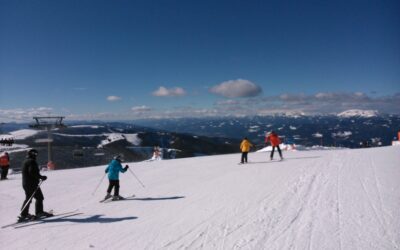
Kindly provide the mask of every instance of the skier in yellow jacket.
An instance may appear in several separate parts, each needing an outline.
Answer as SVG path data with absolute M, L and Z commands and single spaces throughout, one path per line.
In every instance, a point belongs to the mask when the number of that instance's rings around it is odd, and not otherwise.
M 251 147 L 253 147 L 253 144 L 250 143 L 247 137 L 245 137 L 242 141 L 240 145 L 241 153 L 242 151 L 241 161 L 242 165 L 243 163 L 247 163 L 247 158 L 248 152 L 249 152 Z

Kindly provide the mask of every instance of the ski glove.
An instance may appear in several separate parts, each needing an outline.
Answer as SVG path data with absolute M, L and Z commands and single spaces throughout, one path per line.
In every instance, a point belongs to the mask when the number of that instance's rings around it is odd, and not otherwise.
M 126 171 L 129 167 L 127 164 L 125 167 L 125 169 Z
M 47 176 L 41 176 L 40 179 L 44 181 L 47 180 Z

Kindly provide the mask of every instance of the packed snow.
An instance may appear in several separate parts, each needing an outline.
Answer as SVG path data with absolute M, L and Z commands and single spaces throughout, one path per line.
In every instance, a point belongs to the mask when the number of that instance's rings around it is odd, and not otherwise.
M 41 187 L 45 196 L 45 210 L 53 209 L 57 213 L 73 211 L 71 214 L 0 229 L 1 248 L 10 249 L 232 249 L 400 249 L 400 147 L 314 151 L 284 151 L 285 161 L 269 161 L 269 153 L 249 153 L 249 164 L 239 165 L 240 154 L 223 155 L 137 163 L 129 163 L 133 171 L 121 174 L 121 196 L 137 195 L 126 200 L 106 203 L 99 203 L 105 194 L 107 180 L 103 179 L 105 166 L 44 172 L 49 177 Z M 0 224 L 5 225 L 15 221 L 24 198 L 21 183 L 21 175 L 10 175 L 10 180 L 0 182 Z M 144 183 L 145 189 L 137 181 L 136 176 Z M 100 188 L 94 192 L 100 182 Z M 31 212 L 35 209 L 32 203 Z

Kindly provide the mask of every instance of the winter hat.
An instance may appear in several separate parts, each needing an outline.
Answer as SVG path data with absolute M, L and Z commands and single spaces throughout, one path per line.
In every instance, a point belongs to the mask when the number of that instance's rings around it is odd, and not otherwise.
M 116 157 L 115 155 L 113 159 L 118 161 L 121 162 L 122 162 L 122 156 L 120 155 L 116 155 Z
M 38 151 L 35 149 L 30 149 L 28 152 L 28 157 L 35 158 L 36 158 L 37 154 L 38 156 Z

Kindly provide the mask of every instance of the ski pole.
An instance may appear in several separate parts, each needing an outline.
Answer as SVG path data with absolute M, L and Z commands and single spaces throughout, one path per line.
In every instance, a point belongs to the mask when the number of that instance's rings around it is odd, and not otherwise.
M 21 210 L 21 212 L 25 210 L 24 209 L 27 207 L 28 203 L 29 205 L 30 203 L 33 198 L 35 194 L 39 189 L 41 185 L 43 182 L 44 181 L 40 180 L 38 185 L 37 187 L 28 200 L 24 205 Z
M 97 186 L 95 190 L 93 191 L 92 196 L 93 196 L 98 189 L 104 178 L 105 178 L 106 174 L 104 174 Z
M 145 187 L 144 185 L 139 179 L 129 167 L 128 169 L 137 180 L 142 186 L 144 189 Z

